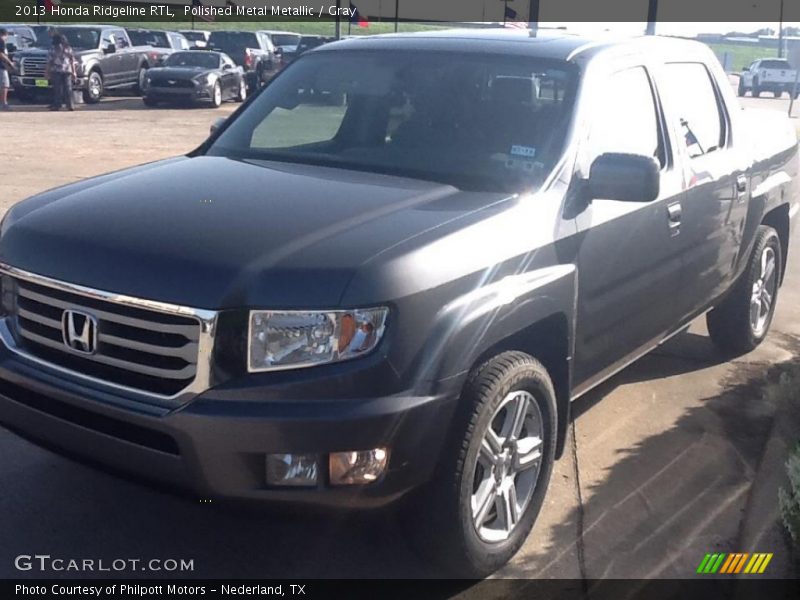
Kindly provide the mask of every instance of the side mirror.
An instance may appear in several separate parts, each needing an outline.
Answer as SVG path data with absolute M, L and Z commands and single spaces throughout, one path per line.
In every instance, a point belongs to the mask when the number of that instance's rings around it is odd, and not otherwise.
M 655 158 L 641 155 L 617 153 L 606 153 L 597 157 L 591 165 L 588 183 L 588 190 L 590 199 L 606 199 L 630 202 L 649 202 L 657 198 L 660 190 L 659 165 Z
M 224 124 L 227 118 L 223 117 L 219 117 L 221 118 L 216 119 L 210 128 L 210 135 L 214 135 Z
M 9 54 L 11 54 L 15 53 L 18 49 L 17 45 L 12 43 L 8 43 L 6 49 Z
M 111 54 L 116 52 L 116 45 L 112 43 L 104 47 L 103 52 L 106 54 Z
M 224 63 L 223 66 L 223 70 L 225 71 L 232 70 L 233 68 L 233 66 L 229 63 Z

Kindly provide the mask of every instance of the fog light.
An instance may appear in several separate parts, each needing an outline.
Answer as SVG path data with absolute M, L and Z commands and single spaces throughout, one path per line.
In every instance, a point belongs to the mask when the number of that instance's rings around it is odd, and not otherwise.
M 342 485 L 365 484 L 375 481 L 384 473 L 388 460 L 388 448 L 378 448 L 365 451 L 355 451 L 332 453 L 329 460 L 330 478 L 331 485 Z
M 317 481 L 317 457 L 313 454 L 268 454 L 266 461 L 266 475 L 268 484 L 278 486 L 315 486 Z

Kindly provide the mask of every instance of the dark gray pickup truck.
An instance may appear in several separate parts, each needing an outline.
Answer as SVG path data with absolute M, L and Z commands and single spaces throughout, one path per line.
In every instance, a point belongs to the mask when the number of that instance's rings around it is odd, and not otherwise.
M 210 497 L 350 509 L 378 507 L 398 501 L 424 548 L 457 575 L 486 575 L 507 561 L 522 544 L 540 510 L 554 462 L 563 450 L 571 402 L 706 313 L 711 338 L 727 356 L 747 352 L 763 341 L 770 327 L 798 206 L 796 133 L 783 115 L 743 111 L 712 51 L 696 43 L 655 38 L 610 43 L 567 36 L 530 38 L 526 32 L 442 32 L 343 41 L 307 52 L 244 105 L 195 152 L 47 191 L 14 206 L 0 225 L 3 318 L 0 322 L 0 422 L 23 435 L 62 452 Z
M 133 87 L 140 89 L 147 69 L 155 64 L 150 55 L 153 49 L 148 46 L 134 46 L 125 30 L 121 27 L 97 25 L 71 25 L 58 27 L 57 31 L 66 37 L 74 52 L 77 62 L 77 79 L 73 89 L 82 91 L 84 101 L 88 103 L 98 103 L 106 89 Z M 44 77 L 48 48 L 43 46 L 22 51 L 15 55 L 16 72 L 11 78 L 16 94 L 21 98 L 30 98 L 38 92 L 50 90 L 50 82 Z

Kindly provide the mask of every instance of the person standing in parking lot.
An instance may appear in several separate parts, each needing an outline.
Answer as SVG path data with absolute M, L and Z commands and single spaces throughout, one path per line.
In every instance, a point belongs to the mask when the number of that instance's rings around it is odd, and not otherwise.
M 53 103 L 49 110 L 58 111 L 65 104 L 68 110 L 73 111 L 73 81 L 76 76 L 74 54 L 66 38 L 60 34 L 56 34 L 52 36 L 52 45 L 48 53 L 48 58 L 46 68 L 46 77 L 51 80 L 53 87 Z
M 8 33 L 6 29 L 0 28 L 0 110 L 11 110 L 7 102 L 8 93 L 10 86 L 9 71 L 13 69 L 13 64 L 8 56 L 6 48 L 6 42 Z

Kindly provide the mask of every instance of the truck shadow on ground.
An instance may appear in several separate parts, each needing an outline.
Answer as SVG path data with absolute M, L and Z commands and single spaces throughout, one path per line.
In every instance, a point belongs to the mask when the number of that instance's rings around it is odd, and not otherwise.
M 760 468 L 781 469 L 783 464 L 761 465 L 765 447 L 780 409 L 776 401 L 762 396 L 767 383 L 777 381 L 781 373 L 800 364 L 800 338 L 775 332 L 770 339 L 794 357 L 788 362 L 771 365 L 755 362 L 736 362 L 728 377 L 721 382 L 721 393 L 701 400 L 701 404 L 684 412 L 671 427 L 636 444 L 617 451 L 619 455 L 600 482 L 581 486 L 583 500 L 550 534 L 554 541 L 534 559 L 511 564 L 504 571 L 504 577 L 554 577 L 559 559 L 576 554 L 582 576 L 593 580 L 601 578 L 691 578 L 705 552 L 754 550 L 738 546 L 749 505 L 748 500 L 756 473 Z M 720 363 L 706 337 L 684 334 L 644 358 L 576 403 L 578 448 L 581 444 L 580 419 L 614 388 L 631 383 L 684 374 Z M 578 473 L 582 455 L 577 451 Z M 663 395 L 654 401 L 670 401 Z
M 0 577 L 59 577 L 116 576 L 120 573 L 26 572 L 14 569 L 14 557 L 20 554 L 45 554 L 65 558 L 172 558 L 193 560 L 193 572 L 124 572 L 125 577 L 282 578 L 419 578 L 438 576 L 435 568 L 418 558 L 397 516 L 389 513 L 303 516 L 299 514 L 234 511 L 181 498 L 101 473 L 46 452 L 25 448 L 24 454 L 33 456 L 29 463 L 18 465 L 19 473 L 0 497 L 0 511 L 6 543 L 0 551 Z M 553 538 L 558 542 L 544 555 L 549 562 L 580 545 L 602 548 L 602 556 L 588 555 L 584 558 L 593 577 L 625 576 L 616 563 L 634 555 L 639 562 L 638 575 L 688 576 L 674 571 L 673 554 L 681 549 L 681 540 L 707 539 L 708 552 L 729 542 L 725 529 L 714 528 L 729 511 L 740 511 L 740 500 L 747 491 L 747 475 L 756 468 L 775 408 L 758 401 L 758 391 L 766 380 L 763 364 L 741 367 L 722 393 L 685 414 L 672 428 L 621 452 L 604 481 L 591 489 L 589 502 L 556 527 Z M 578 418 L 616 386 L 690 372 L 719 360 L 706 353 L 707 362 L 649 355 L 579 402 Z M 502 573 L 505 577 L 547 576 L 547 563 L 538 560 L 509 565 Z M 699 351 L 706 347 L 701 340 L 674 340 L 669 352 Z M 11 451 L 27 442 L 13 439 Z M 647 519 L 630 518 L 644 510 Z M 800 342 L 790 341 L 800 351 Z M 577 535 L 579 520 L 583 534 Z M 773 368 L 766 378 L 776 376 Z

